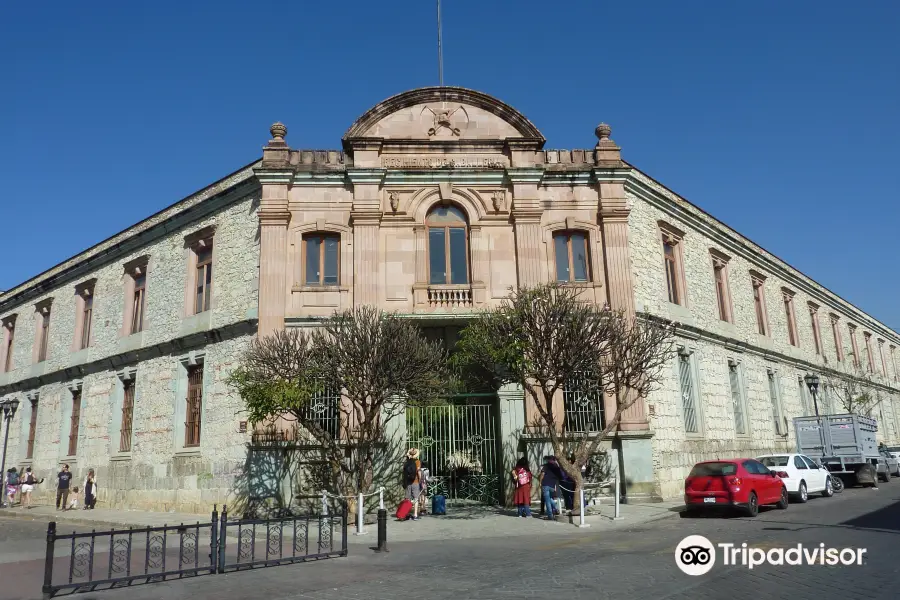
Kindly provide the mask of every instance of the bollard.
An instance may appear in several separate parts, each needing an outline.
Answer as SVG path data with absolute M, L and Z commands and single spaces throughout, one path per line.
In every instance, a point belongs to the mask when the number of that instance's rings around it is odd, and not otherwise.
M 56 539 L 56 522 L 50 522 L 48 526 L 46 545 L 44 580 L 42 588 L 43 599 L 48 599 L 52 598 L 53 594 L 52 582 L 53 578 L 52 574 L 53 570 L 54 556 L 54 546 Z
M 617 472 L 615 476 L 614 489 L 615 493 L 614 506 L 614 520 L 620 520 L 623 518 L 620 514 L 620 487 L 618 474 Z
M 580 514 L 579 523 L 578 527 L 583 528 L 590 527 L 590 524 L 585 522 L 585 517 L 586 507 L 584 490 L 583 485 L 580 490 L 579 498 L 580 510 Z
M 388 552 L 386 540 L 387 534 L 387 512 L 384 508 L 378 509 L 377 526 L 377 545 L 376 552 Z
M 364 529 L 364 495 L 361 493 L 358 494 L 357 519 L 357 526 L 356 535 L 363 535 L 367 532 Z

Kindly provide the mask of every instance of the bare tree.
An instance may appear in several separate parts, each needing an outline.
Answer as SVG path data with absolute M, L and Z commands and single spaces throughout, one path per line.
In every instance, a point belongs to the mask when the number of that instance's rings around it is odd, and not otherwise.
M 254 341 L 230 379 L 245 401 L 252 424 L 270 422 L 275 418 L 290 420 L 312 437 L 321 449 L 334 485 L 343 495 L 351 496 L 368 490 L 373 480 L 373 463 L 379 447 L 386 449 L 385 426 L 408 406 L 431 401 L 440 395 L 447 381 L 446 357 L 440 347 L 425 340 L 415 323 L 367 306 L 335 314 L 312 332 L 296 329 L 281 331 Z M 328 388 L 341 390 L 334 410 L 339 416 L 339 424 L 325 422 L 312 407 L 321 393 Z
M 870 373 L 858 365 L 855 365 L 850 373 L 844 374 L 833 372 L 822 377 L 824 383 L 827 387 L 827 393 L 837 409 L 850 413 L 869 416 L 882 400 L 880 396 L 872 393 L 873 387 L 873 381 Z
M 584 484 L 581 470 L 609 434 L 618 429 L 623 414 L 640 398 L 645 397 L 662 383 L 663 368 L 674 356 L 674 325 L 641 314 L 636 318 L 581 300 L 575 288 L 554 284 L 516 289 L 499 307 L 482 314 L 463 331 L 454 363 L 464 376 L 489 381 L 495 386 L 513 382 L 522 386 L 538 413 L 536 426 L 548 436 L 561 466 L 574 480 L 577 494 Z M 611 396 L 615 401 L 615 411 L 607 415 L 600 431 L 572 432 L 566 428 L 565 410 L 561 415 L 553 400 L 560 392 L 574 389 L 581 393 Z

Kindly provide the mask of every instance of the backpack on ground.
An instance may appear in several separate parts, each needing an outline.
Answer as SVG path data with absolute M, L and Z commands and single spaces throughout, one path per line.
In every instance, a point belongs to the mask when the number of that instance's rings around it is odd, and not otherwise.
M 446 498 L 443 494 L 439 494 L 432 497 L 432 515 L 446 515 Z
M 415 482 L 417 472 L 416 463 L 415 459 L 408 458 L 404 464 L 403 469 L 404 485 L 410 485 Z

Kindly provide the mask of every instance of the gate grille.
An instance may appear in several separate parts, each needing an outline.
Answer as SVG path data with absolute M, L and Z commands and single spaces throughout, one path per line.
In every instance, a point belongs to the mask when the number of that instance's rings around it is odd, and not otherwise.
M 469 404 L 455 399 L 452 403 L 437 406 L 409 407 L 406 412 L 408 447 L 420 449 L 420 460 L 428 466 L 432 477 L 426 493 L 428 497 L 441 494 L 452 500 L 497 505 L 500 501 L 500 481 L 496 430 L 497 426 L 495 405 L 491 403 Z M 488 398 L 478 397 L 469 397 L 471 401 L 479 400 L 483 402 Z

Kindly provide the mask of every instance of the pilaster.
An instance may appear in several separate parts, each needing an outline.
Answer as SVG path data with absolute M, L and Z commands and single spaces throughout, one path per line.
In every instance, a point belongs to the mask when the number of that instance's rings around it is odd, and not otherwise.
M 630 209 L 624 188 L 627 171 L 620 155 L 620 149 L 610 137 L 611 129 L 608 124 L 602 123 L 595 130 L 598 140 L 595 150 L 595 163 L 594 176 L 598 184 L 599 214 L 604 246 L 603 251 L 608 303 L 613 310 L 621 310 L 629 317 L 635 316 L 634 287 L 628 235 Z M 620 430 L 644 430 L 650 428 L 646 414 L 644 399 L 640 398 L 623 413 L 619 426 Z M 609 411 L 610 398 L 606 402 Z M 615 410 L 615 401 L 611 409 Z
M 258 217 L 260 225 L 260 243 L 258 327 L 258 336 L 264 336 L 284 327 L 286 303 L 288 295 L 287 274 L 289 267 L 287 263 L 288 258 L 287 230 L 290 220 L 288 205 L 288 191 L 293 172 L 290 165 L 290 149 L 284 141 L 287 130 L 283 124 L 275 123 L 270 130 L 273 138 L 265 148 L 262 166 L 254 171 L 262 187 L 262 194 Z
M 378 286 L 380 267 L 379 233 L 381 217 L 381 186 L 385 173 L 384 169 L 375 168 L 348 169 L 348 176 L 353 185 L 353 204 L 351 214 L 351 224 L 353 229 L 354 305 L 378 305 Z
M 543 212 L 538 195 L 537 188 L 543 174 L 543 168 L 508 168 L 507 175 L 512 185 L 512 214 L 515 231 L 516 259 L 518 286 L 533 286 L 544 281 L 544 271 L 541 260 L 543 243 L 541 232 L 541 220 Z

